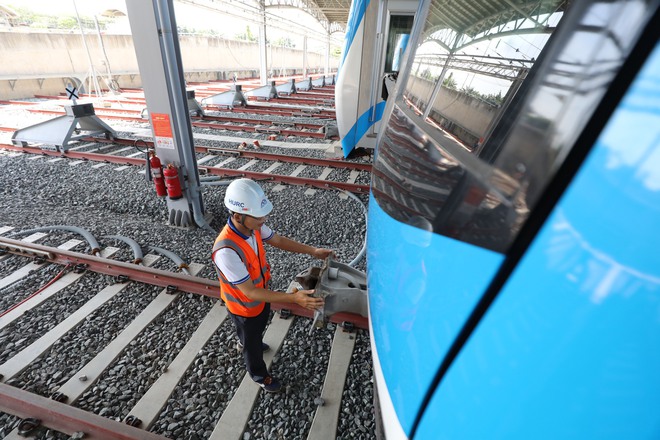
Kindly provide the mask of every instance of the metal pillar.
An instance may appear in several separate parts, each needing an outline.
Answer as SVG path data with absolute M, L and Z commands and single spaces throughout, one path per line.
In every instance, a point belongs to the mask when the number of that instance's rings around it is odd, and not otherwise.
M 429 102 L 428 102 L 423 114 L 423 119 L 428 118 L 433 107 L 433 105 L 442 87 L 443 82 L 447 71 L 449 62 L 455 52 L 457 46 L 462 34 L 458 34 L 455 38 L 453 47 L 447 57 L 442 69 L 440 76 L 439 76 L 431 95 Z
M 331 35 L 329 31 L 328 31 L 327 35 L 326 46 L 325 55 L 324 76 L 325 76 L 329 75 L 330 69 L 330 61 L 331 39 Z
M 307 35 L 305 35 L 303 39 L 303 78 L 307 78 L 308 76 L 308 41 Z
M 167 197 L 168 216 L 170 225 L 185 227 L 194 226 L 193 221 L 200 227 L 209 227 L 205 219 L 191 126 L 187 103 L 187 99 L 172 0 L 127 0 L 126 4 L 136 52 L 138 64 L 150 118 L 156 153 L 165 167 L 171 164 L 178 172 L 178 179 L 181 185 L 183 197 L 175 199 Z
M 266 11 L 265 0 L 259 0 L 259 8 L 260 10 L 262 23 L 259 28 L 259 36 L 260 58 L 260 85 L 267 85 L 268 77 L 268 64 L 266 42 Z

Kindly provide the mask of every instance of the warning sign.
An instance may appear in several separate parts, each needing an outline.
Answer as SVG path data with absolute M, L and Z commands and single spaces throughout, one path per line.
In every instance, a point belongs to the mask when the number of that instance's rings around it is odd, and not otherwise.
M 171 124 L 169 114 L 165 114 L 153 113 L 151 116 L 152 122 L 152 126 L 155 138 L 156 147 L 159 148 L 175 149 Z
M 172 130 L 170 122 L 170 118 L 168 114 L 163 114 L 154 113 L 152 116 L 152 125 L 155 136 L 160 137 L 168 137 L 172 138 L 173 136 Z

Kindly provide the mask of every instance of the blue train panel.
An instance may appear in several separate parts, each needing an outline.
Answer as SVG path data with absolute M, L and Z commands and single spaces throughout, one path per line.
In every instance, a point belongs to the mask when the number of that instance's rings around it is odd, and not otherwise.
M 614 115 L 583 166 L 547 222 L 440 383 L 422 419 L 415 438 L 452 439 L 660 439 L 660 185 L 660 50 L 659 46 Z
M 560 0 L 503 5 L 494 16 L 469 0 L 449 1 L 420 2 L 396 89 L 387 99 L 373 167 L 368 235 L 368 274 L 371 338 L 378 402 L 384 432 L 388 439 L 557 438 L 658 438 L 660 425 L 658 393 L 660 300 L 659 232 L 660 188 L 660 121 L 658 117 L 660 75 L 655 67 L 646 70 L 632 94 L 619 104 L 658 40 L 660 2 L 567 2 Z M 474 88 L 461 88 L 455 80 L 469 70 Z M 485 94 L 497 80 L 508 81 L 499 96 Z
M 370 294 L 369 312 L 374 350 L 380 363 L 378 375 L 384 381 L 379 390 L 388 392 L 399 424 L 409 436 L 415 418 L 439 365 L 464 322 L 466 317 L 473 308 L 502 261 L 502 256 L 494 252 L 464 243 L 397 221 L 386 214 L 372 197 L 369 213 L 369 224 L 378 226 L 369 228 L 367 240 L 369 244 L 368 259 L 370 267 L 389 270 L 369 270 L 368 275 Z M 470 279 L 465 278 L 465 270 L 471 271 Z

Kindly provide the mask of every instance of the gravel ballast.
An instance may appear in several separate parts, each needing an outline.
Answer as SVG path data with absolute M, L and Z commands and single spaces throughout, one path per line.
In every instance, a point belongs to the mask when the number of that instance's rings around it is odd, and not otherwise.
M 126 244 L 102 237 L 116 234 L 134 239 L 147 252 L 150 245 L 164 248 L 180 256 L 185 262 L 203 265 L 197 276 L 217 280 L 209 255 L 216 234 L 202 228 L 181 228 L 168 226 L 166 202 L 156 197 L 153 184 L 145 179 L 144 167 L 132 166 L 118 171 L 119 165 L 108 164 L 94 169 L 95 163 L 56 159 L 52 157 L 15 154 L 0 150 L 0 225 L 13 227 L 6 237 L 15 232 L 53 225 L 67 225 L 82 228 L 94 235 L 101 245 L 120 248 L 114 258 L 130 262 L 133 257 Z M 157 377 L 156 373 L 173 359 L 216 300 L 183 293 L 111 366 L 108 372 L 75 406 L 121 421 Z M 331 324 L 308 335 L 311 321 L 297 317 L 283 347 L 276 357 L 271 370 L 286 383 L 286 391 L 278 395 L 260 394 L 244 436 L 250 439 L 305 438 L 323 382 L 335 326 Z M 227 319 L 214 334 L 177 387 L 151 431 L 171 438 L 206 439 L 232 395 L 245 372 L 240 355 L 235 348 L 234 328 Z M 334 249 L 338 262 L 349 263 L 362 248 L 366 228 L 363 210 L 354 199 L 342 197 L 336 190 L 318 190 L 309 197 L 303 187 L 265 183 L 261 184 L 275 207 L 267 223 L 279 234 L 315 246 Z M 110 341 L 159 291 L 158 287 L 128 287 L 66 336 L 28 368 L 9 383 L 47 397 Z M 113 281 L 107 276 L 87 276 L 33 311 L 29 321 L 0 330 L 0 363 L 5 361 L 76 310 L 81 304 Z M 368 332 L 359 331 L 347 382 L 354 384 L 345 389 L 337 438 L 374 439 L 371 357 Z M 268 246 L 268 255 L 273 275 L 271 288 L 284 291 L 298 272 L 321 262 L 305 255 L 292 254 Z M 54 276 L 61 268 L 46 265 L 20 282 L 0 289 L 0 308 L 4 310 L 39 287 L 37 281 Z M 201 193 L 211 229 L 219 232 L 228 216 L 223 205 L 225 186 L 204 186 Z M 57 246 L 72 238 L 84 241 L 73 250 L 89 253 L 89 245 L 79 235 L 55 230 L 39 243 Z M 323 149 L 265 147 L 262 151 L 323 158 Z M 0 276 L 4 276 L 30 262 L 28 258 L 12 256 L 0 262 Z M 16 426 L 17 418 L 0 413 L 0 438 Z M 162 257 L 155 268 L 176 271 L 176 264 Z M 238 147 L 235 143 L 203 140 L 203 146 Z M 329 144 L 326 140 L 288 138 L 286 142 Z M 38 438 L 65 438 L 49 432 Z M 276 171 L 282 174 L 291 167 L 287 163 Z M 355 267 L 365 271 L 364 258 Z M 367 195 L 359 195 L 361 203 L 368 203 Z

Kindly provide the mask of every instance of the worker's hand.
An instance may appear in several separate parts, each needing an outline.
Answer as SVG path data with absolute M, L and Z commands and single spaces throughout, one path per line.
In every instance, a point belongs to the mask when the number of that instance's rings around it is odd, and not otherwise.
M 310 295 L 314 294 L 315 290 L 300 290 L 294 289 L 293 291 L 294 299 L 295 303 L 302 307 L 313 310 L 315 310 L 323 307 L 325 301 L 321 298 L 313 297 Z
M 330 256 L 334 257 L 334 251 L 330 249 L 320 248 L 315 248 L 314 252 L 310 255 L 318 259 L 322 259 L 323 260 Z

